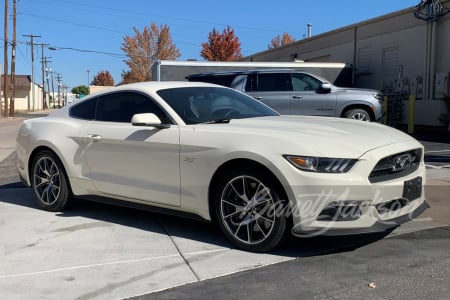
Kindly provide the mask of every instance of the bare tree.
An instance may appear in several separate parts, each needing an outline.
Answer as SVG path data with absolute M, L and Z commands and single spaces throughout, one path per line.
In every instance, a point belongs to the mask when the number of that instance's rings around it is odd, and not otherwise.
M 151 66 L 154 61 L 158 59 L 175 59 L 179 57 L 180 53 L 173 42 L 170 33 L 170 28 L 166 25 L 158 27 L 155 23 L 152 23 L 150 27 L 144 27 L 143 33 L 134 27 L 135 36 L 125 36 L 121 48 L 126 54 L 128 58 L 125 62 L 131 70 L 122 72 L 122 83 L 126 83 L 148 81 L 152 79 L 151 72 Z
M 208 36 L 208 42 L 202 44 L 201 56 L 206 59 L 210 61 L 233 61 L 238 59 L 242 57 L 239 39 L 234 33 L 234 30 L 229 26 L 220 34 L 214 27 Z

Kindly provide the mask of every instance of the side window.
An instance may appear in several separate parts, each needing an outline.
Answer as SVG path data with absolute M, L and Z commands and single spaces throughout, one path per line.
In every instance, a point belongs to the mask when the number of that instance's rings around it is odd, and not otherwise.
M 167 123 L 168 119 L 167 116 L 161 108 L 150 99 L 142 94 L 131 92 L 118 92 L 99 97 L 96 116 L 96 120 L 100 121 L 117 122 L 131 122 L 131 119 L 134 114 L 143 113 L 154 113 L 161 119 L 162 123 Z
M 211 83 L 220 85 L 228 87 L 230 87 L 236 75 L 206 75 L 204 76 L 194 76 L 190 78 L 189 77 L 189 81 L 202 82 Z
M 258 75 L 258 91 L 292 91 L 291 75 L 288 73 L 272 73 L 266 74 L 262 73 Z
M 293 90 L 296 91 L 313 91 L 317 90 L 320 86 L 321 81 L 307 74 L 301 73 L 294 73 L 293 75 L 292 73 L 292 78 Z
M 94 120 L 95 116 L 96 107 L 98 98 L 95 98 L 87 100 L 83 101 L 80 101 L 80 103 L 74 104 L 70 109 L 70 113 L 69 111 L 70 116 L 75 118 L 87 120 Z

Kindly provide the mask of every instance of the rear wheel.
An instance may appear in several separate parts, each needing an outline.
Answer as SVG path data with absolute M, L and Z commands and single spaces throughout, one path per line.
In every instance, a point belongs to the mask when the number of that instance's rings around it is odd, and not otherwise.
M 55 154 L 46 150 L 39 153 L 33 160 L 32 167 L 31 181 L 36 200 L 40 207 L 48 211 L 61 211 L 69 205 L 71 198 L 71 193 L 67 178 L 62 164 Z
M 239 248 L 250 251 L 261 252 L 269 251 L 278 246 L 285 234 L 287 226 L 285 205 L 288 201 L 284 201 L 279 198 L 280 194 L 273 182 L 272 178 L 263 173 L 252 170 L 241 169 L 229 172 L 224 177 L 216 194 L 215 205 L 216 216 L 220 227 L 228 239 Z
M 363 121 L 371 121 L 371 118 L 369 113 L 364 109 L 357 108 L 359 109 L 352 109 L 346 112 L 344 116 L 347 118 Z

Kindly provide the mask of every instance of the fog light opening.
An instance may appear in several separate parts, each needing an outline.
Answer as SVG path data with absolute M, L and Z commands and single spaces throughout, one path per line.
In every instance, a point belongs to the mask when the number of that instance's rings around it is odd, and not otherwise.
M 343 202 L 335 203 L 337 202 L 332 202 L 323 209 L 317 218 L 318 221 L 354 221 L 358 219 L 362 216 L 362 212 L 361 207 L 362 201 L 353 201 L 349 202 Z
M 410 203 L 409 199 L 403 198 L 398 198 L 400 199 L 396 199 L 376 205 L 376 208 L 379 214 L 382 214 L 395 211 L 401 209 Z

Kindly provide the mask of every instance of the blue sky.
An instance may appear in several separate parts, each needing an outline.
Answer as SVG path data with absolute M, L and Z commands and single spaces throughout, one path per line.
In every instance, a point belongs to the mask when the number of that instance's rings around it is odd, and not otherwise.
M 265 0 L 253 1 L 240 1 L 230 0 L 222 2 L 217 1 L 183 0 L 162 1 L 132 0 L 127 1 L 119 0 L 17 0 L 17 37 L 16 74 L 31 74 L 31 48 L 27 43 L 30 39 L 22 35 L 41 35 L 34 42 L 47 44 L 59 50 L 44 49 L 44 54 L 51 62 L 47 65 L 61 75 L 65 84 L 71 88 L 88 82 L 94 75 L 103 70 L 110 71 L 116 83 L 120 83 L 122 71 L 128 69 L 124 61 L 124 54 L 120 49 L 125 35 L 133 35 L 133 26 L 140 30 L 154 22 L 159 25 L 168 25 L 174 42 L 181 53 L 180 60 L 193 59 L 203 60 L 200 55 L 201 43 L 206 42 L 208 34 L 214 27 L 221 32 L 229 24 L 241 42 L 242 55 L 246 56 L 266 50 L 268 44 L 272 38 L 287 31 L 298 40 L 303 39 L 307 32 L 307 23 L 312 23 L 312 34 L 315 35 L 416 5 L 421 0 L 340 0 L 289 1 L 285 0 L 269 1 Z M 35 80 L 41 83 L 41 46 L 35 48 Z M 0 60 L 3 73 L 3 30 L 1 30 Z M 9 39 L 12 39 L 12 17 L 9 17 Z M 4 6 L 1 10 L 1 24 L 4 20 Z M 10 0 L 10 15 L 12 15 L 12 0 Z M 9 63 L 11 63 L 11 50 L 9 50 Z

